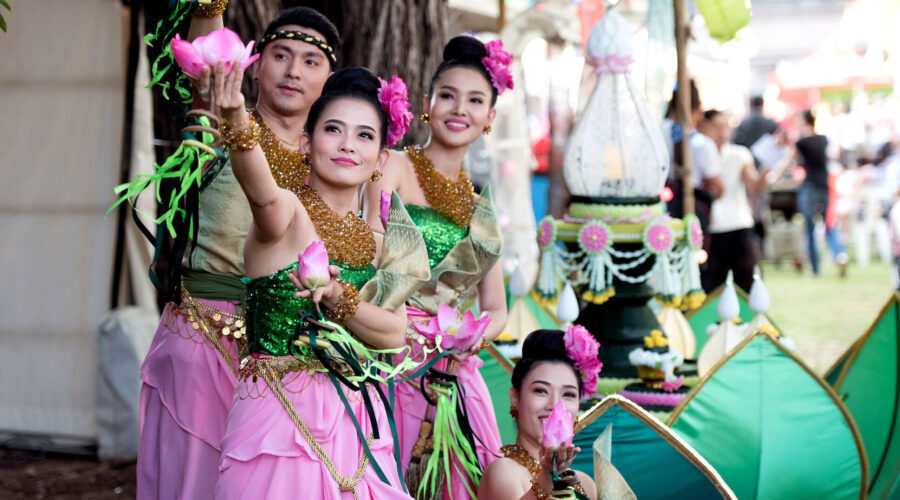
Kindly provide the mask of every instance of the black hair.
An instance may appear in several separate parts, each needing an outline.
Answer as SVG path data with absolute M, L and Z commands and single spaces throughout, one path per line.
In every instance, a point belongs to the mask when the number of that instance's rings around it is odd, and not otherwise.
M 268 36 L 280 30 L 285 26 L 290 25 L 297 25 L 317 31 L 325 38 L 325 42 L 336 52 L 340 41 L 339 32 L 333 23 L 326 17 L 316 10 L 306 7 L 294 7 L 283 11 L 269 24 L 261 38 L 264 39 Z M 334 62 L 329 58 L 327 58 L 332 70 L 334 69 Z
M 815 127 L 816 119 L 811 110 L 807 109 L 802 111 L 802 115 L 804 122 L 811 127 Z
M 722 112 L 716 109 L 710 109 L 705 111 L 704 111 L 703 115 L 705 121 L 710 121 L 719 116 L 723 113 Z
M 701 107 L 699 92 L 693 79 L 691 79 L 689 84 L 690 92 L 690 110 L 694 111 Z M 678 89 L 676 88 L 673 92 L 668 105 L 667 115 L 673 116 L 677 115 L 678 101 Z
M 306 132 L 312 137 L 317 122 L 327 105 L 339 98 L 349 97 L 361 100 L 373 106 L 379 117 L 380 125 L 379 130 L 381 148 L 385 147 L 387 136 L 388 117 L 377 97 L 380 84 L 378 78 L 368 69 L 360 67 L 339 69 L 327 79 L 323 87 L 321 95 L 312 105 L 309 111 L 305 127 Z
M 564 332 L 557 330 L 550 330 L 542 329 L 531 332 L 526 338 L 523 344 L 522 359 L 515 365 L 512 376 L 512 386 L 520 393 L 523 380 L 527 375 L 538 363 L 545 362 L 563 363 L 570 366 L 574 373 L 578 382 L 579 396 L 583 387 L 583 380 L 575 365 L 574 361 L 568 357 L 564 341 Z
M 447 70 L 458 67 L 470 68 L 476 70 L 485 78 L 491 89 L 491 107 L 495 106 L 498 94 L 493 84 L 491 76 L 482 62 L 482 58 L 487 56 L 485 45 L 474 37 L 464 35 L 453 38 L 445 45 L 443 52 L 443 59 L 431 78 L 428 94 L 432 96 L 437 79 Z
M 751 110 L 752 109 L 762 110 L 764 104 L 764 100 L 762 96 L 752 96 L 749 102 Z

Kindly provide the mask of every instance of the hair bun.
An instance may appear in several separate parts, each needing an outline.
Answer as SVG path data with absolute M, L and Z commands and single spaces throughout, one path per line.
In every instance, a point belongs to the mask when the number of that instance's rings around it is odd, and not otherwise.
M 378 91 L 380 84 L 378 77 L 369 70 L 361 67 L 352 67 L 338 70 L 331 75 L 326 81 L 323 87 L 321 96 L 338 91 L 353 91 L 360 92 L 367 95 L 377 96 Z
M 522 358 L 530 358 L 536 360 L 548 360 L 567 359 L 567 352 L 565 348 L 563 331 L 542 329 L 543 330 L 537 330 L 528 335 L 523 344 Z
M 475 62 L 481 66 L 481 59 L 487 56 L 487 52 L 483 43 L 474 37 L 465 35 L 452 38 L 445 46 L 443 52 L 443 61 L 466 61 Z

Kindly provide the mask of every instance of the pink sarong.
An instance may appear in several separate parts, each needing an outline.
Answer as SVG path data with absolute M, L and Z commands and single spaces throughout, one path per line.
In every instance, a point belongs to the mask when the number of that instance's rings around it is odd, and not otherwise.
M 218 349 L 188 322 L 173 313 L 174 305 L 170 303 L 165 308 L 149 351 L 141 368 L 141 435 L 137 467 L 137 499 L 185 498 L 212 498 L 217 478 L 221 445 L 236 383 L 236 377 Z M 233 366 L 238 366 L 236 345 L 230 338 L 220 336 L 219 340 L 231 359 Z M 233 302 L 193 299 L 229 313 L 236 312 Z
M 343 490 L 262 376 L 255 381 L 251 375 L 239 382 L 227 427 L 220 466 L 221 473 L 215 492 L 215 499 L 283 499 L 287 498 L 354 499 L 354 492 L 348 489 Z M 282 380 L 285 395 L 331 462 L 336 472 L 344 478 L 352 478 L 358 469 L 365 453 L 351 418 L 334 386 L 325 373 L 287 372 Z M 365 470 L 355 487 L 359 499 L 411 499 L 404 491 L 393 454 L 394 448 L 384 408 L 375 390 L 369 387 L 381 436 L 371 441 L 370 448 L 373 456 L 391 484 L 381 481 L 370 463 Z M 361 394 L 341 386 L 364 435 L 370 436 L 373 430 Z
M 470 356 L 461 363 L 456 373 L 464 394 L 460 394 L 460 399 L 464 399 L 470 425 L 475 436 L 476 452 L 480 465 L 484 468 L 500 456 L 499 450 L 502 445 L 491 398 L 485 383 L 478 369 L 484 364 L 478 356 Z M 419 380 L 397 384 L 395 390 L 395 408 L 394 413 L 397 427 L 402 466 L 405 473 L 411 458 L 411 451 L 418 437 L 419 430 L 429 406 L 419 388 Z M 465 479 L 454 475 L 451 479 L 451 491 L 453 500 L 469 498 L 465 485 Z M 409 322 L 427 321 L 429 314 L 416 308 L 406 307 Z M 436 369 L 445 370 L 448 364 L 445 357 L 434 365 Z M 449 498 L 446 491 L 444 498 Z

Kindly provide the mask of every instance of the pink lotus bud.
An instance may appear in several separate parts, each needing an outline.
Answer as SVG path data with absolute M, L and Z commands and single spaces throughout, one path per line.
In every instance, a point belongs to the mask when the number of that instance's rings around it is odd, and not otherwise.
M 313 290 L 317 287 L 326 285 L 330 281 L 329 260 L 325 245 L 320 241 L 314 241 L 307 247 L 303 253 L 298 255 L 298 276 L 301 283 L 309 290 Z
M 567 410 L 562 400 L 559 400 L 553 408 L 551 414 L 543 421 L 543 429 L 542 442 L 543 446 L 551 449 L 555 449 L 566 443 L 570 443 L 574 435 L 573 427 L 574 423 L 571 413 Z
M 199 50 L 191 43 L 181 39 L 177 33 L 175 37 L 171 42 L 171 49 L 175 60 L 185 74 L 190 77 L 196 79 L 200 77 L 202 69 L 205 63 Z
M 381 190 L 380 209 L 380 218 L 384 228 L 386 228 L 388 221 L 391 202 L 391 193 L 385 190 Z

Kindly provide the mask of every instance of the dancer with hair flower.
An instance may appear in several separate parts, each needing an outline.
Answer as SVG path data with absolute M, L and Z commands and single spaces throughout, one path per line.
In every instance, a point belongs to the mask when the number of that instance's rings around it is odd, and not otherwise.
M 248 117 L 240 91 L 242 76 L 237 67 L 227 73 L 221 63 L 216 69 L 215 90 L 223 118 L 222 131 L 237 178 L 249 202 L 254 219 L 245 244 L 247 337 L 250 355 L 243 363 L 224 441 L 215 498 L 408 498 L 401 481 L 389 417 L 389 391 L 384 390 L 397 371 L 411 367 L 410 362 L 395 368 L 382 359 L 385 354 L 405 355 L 406 300 L 428 277 L 426 246 L 397 198 L 393 199 L 383 236 L 374 232 L 359 214 L 359 187 L 384 167 L 388 150 L 408 129 L 409 115 L 404 83 L 395 77 L 386 83 L 364 68 L 341 69 L 330 76 L 309 112 L 300 144 L 310 167 L 309 182 L 287 189 L 277 186 L 259 143 L 260 127 Z
M 431 138 L 426 146 L 411 146 L 403 153 L 392 151 L 383 178 L 368 187 L 367 202 L 373 206 L 383 192 L 397 191 L 427 244 L 431 278 L 409 302 L 409 343 L 421 360 L 433 361 L 438 351 L 452 349 L 460 352 L 437 361 L 425 378 L 399 384 L 396 391 L 396 415 L 402 459 L 411 493 L 426 497 L 442 494 L 457 499 L 474 496 L 482 468 L 499 456 L 500 439 L 490 395 L 478 369 L 482 364 L 476 353 L 499 335 L 506 322 L 506 301 L 499 259 L 503 243 L 489 188 L 477 196 L 461 165 L 467 149 L 482 134 L 488 134 L 496 114 L 494 107 L 498 95 L 514 85 L 508 68 L 513 59 L 499 40 L 484 44 L 473 37 L 461 36 L 450 40 L 444 48 L 443 59 L 432 78 L 422 117 L 430 126 Z M 462 315 L 476 297 L 481 317 Z M 369 210 L 367 217 L 373 226 L 377 221 L 377 211 Z M 449 478 L 440 476 L 449 469 Z
M 170 273 L 171 294 L 140 372 L 142 383 L 140 405 L 141 436 L 137 467 L 137 499 L 178 498 L 208 498 L 216 485 L 221 448 L 242 352 L 246 350 L 242 277 L 245 273 L 243 257 L 244 243 L 252 220 L 250 207 L 235 177 L 231 162 L 226 159 L 220 168 L 206 167 L 203 186 L 187 192 L 188 210 L 196 210 L 196 226 L 185 222 L 177 229 L 176 248 L 158 246 L 157 250 Z M 264 38 L 254 46 L 256 55 L 249 54 L 253 41 L 245 46 L 234 32 L 222 28 L 222 14 L 228 1 L 216 0 L 195 9 L 191 29 L 193 43 L 175 38 L 170 45 L 175 59 L 194 84 L 194 108 L 209 108 L 211 64 L 228 54 L 246 66 L 258 58 L 250 70 L 258 81 L 259 95 L 252 116 L 260 128 L 260 142 L 273 176 L 280 187 L 300 186 L 306 181 L 308 167 L 300 160 L 299 141 L 301 129 L 314 100 L 318 97 L 335 61 L 333 49 L 338 41 L 338 31 L 328 19 L 310 8 L 286 9 L 267 27 Z M 179 241 L 187 246 L 189 230 L 196 236 L 187 248 L 177 246 Z
M 560 498 L 597 499 L 597 486 L 589 475 L 569 468 L 581 449 L 572 445 L 574 419 L 577 415 L 580 398 L 595 393 L 601 364 L 597 357 L 599 345 L 592 335 L 580 325 L 568 327 L 566 333 L 555 330 L 538 330 L 531 333 L 523 342 L 523 357 L 514 368 L 510 393 L 510 413 L 517 422 L 517 435 L 515 444 L 504 446 L 501 450 L 504 457 L 491 463 L 486 469 L 478 491 L 478 499 L 504 500 Z

